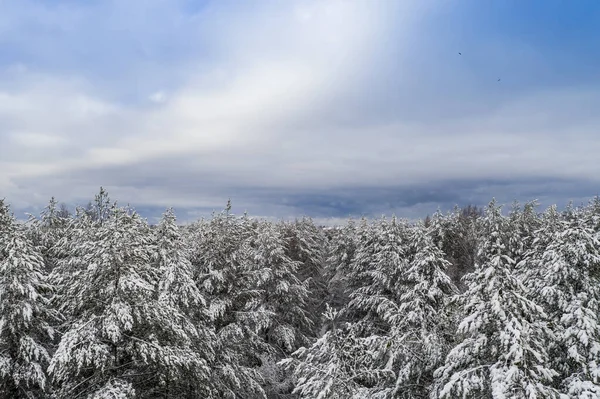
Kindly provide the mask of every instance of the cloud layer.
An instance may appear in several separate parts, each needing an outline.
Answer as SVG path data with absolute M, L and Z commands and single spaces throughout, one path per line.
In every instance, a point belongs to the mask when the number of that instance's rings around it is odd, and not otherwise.
M 540 198 L 543 204 L 583 201 L 597 193 L 599 140 L 595 140 L 600 120 L 593 104 L 600 104 L 600 93 L 586 65 L 560 63 L 553 52 L 569 45 L 568 39 L 550 51 L 539 42 L 480 27 L 478 33 L 459 28 L 467 15 L 482 11 L 461 5 L 462 14 L 438 2 L 319 1 L 263 2 L 241 5 L 237 2 L 198 2 L 153 0 L 148 2 L 25 2 L 20 6 L 7 4 L 0 18 L 0 142 L 0 191 L 18 211 L 41 209 L 52 195 L 69 204 L 87 203 L 102 184 L 118 201 L 131 203 L 152 219 L 165 207 L 173 206 L 188 220 L 222 208 L 229 197 L 237 208 L 258 216 L 285 218 L 306 214 L 319 218 L 387 214 L 415 217 L 457 204 L 483 204 L 494 196 L 503 202 Z M 580 79 L 559 78 L 567 73 Z

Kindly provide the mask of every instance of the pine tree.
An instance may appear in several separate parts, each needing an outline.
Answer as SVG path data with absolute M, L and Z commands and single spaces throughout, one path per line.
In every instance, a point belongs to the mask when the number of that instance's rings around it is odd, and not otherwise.
M 325 272 L 327 283 L 327 290 L 329 293 L 328 303 L 336 309 L 342 308 L 349 300 L 348 296 L 350 292 L 349 285 L 349 278 L 351 274 L 351 266 L 353 262 L 357 244 L 356 227 L 354 220 L 350 219 L 346 225 L 340 228 L 330 230 L 330 239 L 328 245 Z
M 536 213 L 537 201 L 533 201 L 526 203 L 522 210 L 519 204 L 515 201 L 512 209 L 509 215 L 509 222 L 512 228 L 510 235 L 510 247 L 512 250 L 511 258 L 518 264 L 527 256 L 535 240 L 535 232 L 539 230 L 540 226 L 540 220 Z
M 357 399 L 373 397 L 373 388 L 381 381 L 389 380 L 391 372 L 385 370 L 375 369 L 371 366 L 381 360 L 383 349 L 382 341 L 378 336 L 368 337 L 360 337 L 350 323 L 344 323 L 341 327 L 336 326 L 338 312 L 328 306 L 324 315 L 326 322 L 331 325 L 326 333 L 311 346 L 301 348 L 293 353 L 291 357 L 280 362 L 283 366 L 293 370 L 297 383 L 293 393 L 298 395 L 302 399 L 344 399 L 348 398 Z
M 586 213 L 569 208 L 562 219 L 553 207 L 548 210 L 537 242 L 523 266 L 528 271 L 527 280 L 533 294 L 540 299 L 554 322 L 556 341 L 550 344 L 556 369 L 560 372 L 561 388 L 571 397 L 596 397 L 600 395 L 600 319 L 600 242 L 597 234 L 586 220 Z
M 58 244 L 61 239 L 69 234 L 68 228 L 70 220 L 65 214 L 65 212 L 58 208 L 58 203 L 53 196 L 47 205 L 41 213 L 39 220 L 31 215 L 29 221 L 32 227 L 28 230 L 34 243 L 41 253 L 45 263 L 45 268 L 48 273 L 52 271 L 56 264 L 58 259 L 67 257 L 69 253 L 60 253 L 58 250 L 59 246 Z
M 192 265 L 189 259 L 188 251 L 182 236 L 176 223 L 176 218 L 173 209 L 168 209 L 163 215 L 154 233 L 155 247 L 155 261 L 160 272 L 159 293 L 159 300 L 166 302 L 171 306 L 178 307 L 195 319 L 204 317 L 202 310 L 207 304 L 206 300 L 194 282 Z
M 45 294 L 51 291 L 44 273 L 44 263 L 41 256 L 10 214 L 9 208 L 0 201 L 0 396 L 9 398 L 22 398 L 41 397 L 48 386 L 46 371 L 50 358 L 48 346 L 54 335 L 54 331 L 48 323 L 56 316 L 49 306 L 49 302 Z
M 95 195 L 94 202 L 90 203 L 87 207 L 86 212 L 91 219 L 100 224 L 109 219 L 111 214 L 111 210 L 114 206 L 109 196 L 107 191 L 101 186 L 99 193 Z
M 466 276 L 468 290 L 459 298 L 464 306 L 464 317 L 458 328 L 460 342 L 450 351 L 443 366 L 436 370 L 435 394 L 442 398 L 455 397 L 483 397 L 504 398 L 557 397 L 557 392 L 550 387 L 557 373 L 549 367 L 550 359 L 546 350 L 546 343 L 554 337 L 546 324 L 547 316 L 539 305 L 528 299 L 526 288 L 514 275 L 514 261 L 509 255 L 511 251 L 509 234 L 511 227 L 500 213 L 500 209 L 492 200 L 483 221 L 484 241 L 480 250 L 475 271 Z
M 264 293 L 261 306 L 268 312 L 273 315 L 266 334 L 267 342 L 275 346 L 280 350 L 282 355 L 288 355 L 300 347 L 309 344 L 313 324 L 309 316 L 308 299 L 312 293 L 308 288 L 308 282 L 301 282 L 297 275 L 298 270 L 301 266 L 300 262 L 294 261 L 285 254 L 285 240 L 273 225 L 267 222 L 262 222 L 257 227 L 256 236 L 251 245 L 250 253 L 255 267 L 260 270 L 264 270 L 266 279 L 259 285 Z
M 447 258 L 452 264 L 448 269 L 448 273 L 454 283 L 459 289 L 462 292 L 466 290 L 466 286 L 461 278 L 474 270 L 475 261 L 477 253 L 477 248 L 481 234 L 478 230 L 480 212 L 477 207 L 468 206 L 464 208 L 455 207 L 453 212 L 445 216 L 440 213 L 436 214 L 429 229 L 435 242 L 444 252 Z
M 243 244 L 252 234 L 253 221 L 246 217 L 239 220 L 231 213 L 229 204 L 225 211 L 214 216 L 210 221 L 199 226 L 195 236 L 201 240 L 195 246 L 194 263 L 196 284 L 205 291 L 209 302 L 209 313 L 214 326 L 217 338 L 215 350 L 219 354 L 214 365 L 212 377 L 218 397 L 227 398 L 264 398 L 263 379 L 257 368 L 261 365 L 260 353 L 268 353 L 268 346 L 259 333 L 270 324 L 271 314 L 260 307 L 263 294 L 260 284 L 267 279 L 267 271 L 254 267 Z
M 389 222 L 382 219 L 374 229 L 367 233 L 356 252 L 353 270 L 358 287 L 349 295 L 351 299 L 347 306 L 347 311 L 358 316 L 357 322 L 363 326 L 364 334 L 387 334 L 391 328 L 386 316 L 397 311 L 406 280 L 406 275 L 409 257 L 407 241 L 408 235 L 406 226 L 394 218 Z
M 286 255 L 286 243 L 279 228 L 268 222 L 264 221 L 256 224 L 253 235 L 247 239 L 243 246 L 242 251 L 249 269 L 256 270 L 258 278 L 255 282 L 257 291 L 262 292 L 262 297 L 255 298 L 256 302 L 251 308 L 258 309 L 269 317 L 268 322 L 259 333 L 262 338 L 267 345 L 265 353 L 258 353 L 261 361 L 260 370 L 265 378 L 266 390 L 271 397 L 278 397 L 284 393 L 291 390 L 291 383 L 287 375 L 276 365 L 277 361 L 287 356 L 300 347 L 311 343 L 313 325 L 309 315 L 309 295 L 308 282 L 301 282 L 297 275 L 301 263 L 293 260 Z
M 196 330 L 191 336 L 190 346 L 193 351 L 203 355 L 210 363 L 214 358 L 215 335 L 207 313 L 207 302 L 193 280 L 193 272 L 187 248 L 176 223 L 176 218 L 172 209 L 168 209 L 163 215 L 154 233 L 154 255 L 156 266 L 159 272 L 158 295 L 158 301 L 177 313 L 172 316 L 174 320 L 179 320 L 183 323 L 182 328 L 192 329 L 191 322 Z M 165 395 L 179 397 L 193 394 L 197 382 L 193 381 L 194 375 L 189 374 L 191 381 L 185 377 L 173 380 L 169 375 L 165 390 Z M 206 380 L 201 382 L 206 384 Z
M 325 301 L 327 297 L 327 283 L 325 273 L 325 239 L 324 232 L 320 229 L 316 227 L 311 219 L 305 217 L 292 223 L 285 223 L 280 227 L 283 231 L 286 245 L 286 253 L 290 259 L 299 263 L 296 274 L 301 281 L 306 284 L 311 293 L 309 300 L 310 307 L 309 312 L 313 324 L 317 326 L 320 321 L 319 319 L 324 309 Z
M 393 393 L 393 385 L 395 374 L 392 366 L 396 360 L 389 350 L 394 340 L 394 322 L 398 321 L 401 296 L 406 290 L 409 255 L 408 250 L 408 231 L 405 225 L 394 218 L 389 222 L 384 219 L 369 227 L 363 223 L 361 240 L 357 248 L 352 268 L 356 288 L 350 295 L 351 300 L 343 310 L 343 313 L 350 314 L 352 322 L 333 332 L 329 332 L 310 348 L 298 351 L 295 355 L 302 361 L 296 371 L 299 378 L 303 378 L 311 367 L 315 367 L 313 357 L 320 356 L 329 364 L 319 366 L 328 369 L 341 360 L 352 367 L 344 366 L 341 375 L 334 374 L 326 378 L 333 378 L 330 384 L 341 384 L 339 389 L 345 389 L 353 394 L 384 398 Z M 330 354 L 318 354 L 332 345 L 337 352 Z M 320 374 L 313 374 L 313 380 Z M 317 384 L 318 389 L 326 389 Z M 310 392 L 315 392 L 312 387 Z
M 50 363 L 49 370 L 57 384 L 57 396 L 63 399 L 79 396 L 101 397 L 103 392 L 111 392 L 118 397 L 150 397 L 167 394 L 167 384 L 193 378 L 199 390 L 198 395 L 209 395 L 209 368 L 204 354 L 197 353 L 192 346 L 197 334 L 196 328 L 169 303 L 158 299 L 157 290 L 159 271 L 152 265 L 148 225 L 136 215 L 128 210 L 114 206 L 106 218 L 91 222 L 84 215 L 81 226 L 87 226 L 89 230 L 78 237 L 83 239 L 71 247 L 72 257 L 55 268 L 54 273 L 61 285 L 61 310 L 69 319 L 69 324 Z
M 387 391 L 393 396 L 411 398 L 428 397 L 433 378 L 433 371 L 443 363 L 448 350 L 448 343 L 451 339 L 450 332 L 453 328 L 449 305 L 451 295 L 456 294 L 457 290 L 446 273 L 446 269 L 451 263 L 444 259 L 445 254 L 435 245 L 433 240 L 422 225 L 417 225 L 412 229 L 410 242 L 413 247 L 410 252 L 414 254 L 406 272 L 405 283 L 400 296 L 397 311 L 386 314 L 385 319 L 392 326 L 387 343 L 387 363 L 385 367 L 395 369 L 396 381 L 394 388 Z

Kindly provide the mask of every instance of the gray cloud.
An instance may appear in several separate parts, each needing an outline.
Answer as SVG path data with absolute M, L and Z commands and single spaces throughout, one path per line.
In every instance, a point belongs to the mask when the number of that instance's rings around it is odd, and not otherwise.
M 52 195 L 72 205 L 88 202 L 102 185 L 121 203 L 129 202 L 151 217 L 173 205 L 186 220 L 221 209 L 229 198 L 253 215 L 287 218 L 305 214 L 319 218 L 387 214 L 414 217 L 468 203 L 483 205 L 494 196 L 501 202 L 539 198 L 543 203 L 581 201 L 596 193 L 600 142 L 595 139 L 599 120 L 594 105 L 600 103 L 597 86 L 562 85 L 543 87 L 526 79 L 545 60 L 523 44 L 508 59 L 523 67 L 499 86 L 490 65 L 506 71 L 510 62 L 496 56 L 515 43 L 494 43 L 493 49 L 478 47 L 459 59 L 455 50 L 442 48 L 453 39 L 439 39 L 446 27 L 432 29 L 435 14 L 420 2 L 406 2 L 390 8 L 371 7 L 372 2 L 315 2 L 265 3 L 254 9 L 233 10 L 227 2 L 192 11 L 153 1 L 145 15 L 132 17 L 139 9 L 134 5 L 76 6 L 70 10 L 30 4 L 22 10 L 12 9 L 12 18 L 0 17 L 0 29 L 11 34 L 11 64 L 0 72 L 0 148 L 0 190 L 20 211 L 40 209 Z M 21 38 L 17 34 L 30 28 L 34 17 L 47 21 Z M 120 17 L 109 23 L 100 18 L 118 10 Z M 99 62 L 110 56 L 115 64 L 103 70 Z M 119 31 L 126 27 L 132 34 L 121 41 Z M 45 52 L 35 53 L 37 47 L 47 46 Z M 97 32 L 110 31 L 106 38 Z

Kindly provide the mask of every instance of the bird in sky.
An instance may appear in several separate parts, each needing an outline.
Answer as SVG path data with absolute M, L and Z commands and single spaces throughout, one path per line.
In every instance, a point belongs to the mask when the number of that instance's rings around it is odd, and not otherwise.
M 462 53 L 460 52 L 457 54 L 462 55 Z
M 499 78 L 496 80 L 499 82 L 502 80 Z

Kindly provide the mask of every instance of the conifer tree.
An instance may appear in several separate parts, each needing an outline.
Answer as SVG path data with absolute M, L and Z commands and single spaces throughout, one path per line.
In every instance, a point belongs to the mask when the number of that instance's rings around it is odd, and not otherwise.
M 451 263 L 444 259 L 444 252 L 434 244 L 433 240 L 422 225 L 416 225 L 412 230 L 410 239 L 412 256 L 406 272 L 405 283 L 401 290 L 397 311 L 385 315 L 385 319 L 392 326 L 387 343 L 387 363 L 385 367 L 394 369 L 396 376 L 395 386 L 387 391 L 394 397 L 416 398 L 429 396 L 434 370 L 442 364 L 447 353 L 453 325 L 449 305 L 450 297 L 458 292 L 445 271 Z
M 207 302 L 193 280 L 193 272 L 187 248 L 176 223 L 176 218 L 172 209 L 168 209 L 163 215 L 154 233 L 154 261 L 159 272 L 158 293 L 158 302 L 174 310 L 173 319 L 181 321 L 183 328 L 194 331 L 190 336 L 190 348 L 195 352 L 204 356 L 206 360 L 210 362 L 214 360 L 215 335 L 207 311 Z M 176 378 L 173 382 L 171 376 L 167 376 L 165 395 L 176 397 L 193 395 L 196 390 L 193 372 L 182 378 Z
M 388 314 L 397 311 L 406 280 L 406 275 L 409 256 L 408 251 L 406 227 L 394 217 L 389 223 L 383 219 L 379 221 L 377 225 L 365 239 L 357 250 L 353 267 L 353 271 L 356 275 L 355 279 L 361 286 L 357 287 L 350 295 L 351 299 L 346 309 L 360 317 L 357 321 L 363 326 L 365 334 L 375 333 L 382 334 L 389 332 L 390 324 L 386 319 Z
M 319 322 L 319 319 L 324 309 L 324 306 L 327 295 L 327 284 L 325 272 L 325 239 L 324 232 L 315 226 L 312 219 L 304 217 L 292 223 L 286 223 L 282 224 L 286 246 L 286 254 L 290 259 L 299 263 L 296 273 L 301 282 L 306 283 L 307 287 L 311 293 L 310 298 L 308 299 L 310 307 L 309 314 L 315 327 Z
M 469 289 L 459 298 L 464 306 L 464 317 L 458 328 L 459 342 L 449 353 L 443 366 L 436 370 L 434 391 L 440 398 L 463 397 L 523 398 L 540 397 L 556 397 L 557 393 L 551 386 L 556 373 L 549 365 L 550 359 L 546 349 L 547 342 L 554 337 L 547 325 L 547 316 L 539 305 L 527 298 L 526 288 L 515 276 L 509 236 L 510 226 L 500 212 L 500 208 L 492 200 L 483 221 L 484 241 L 480 249 L 475 271 L 466 276 Z
M 273 345 L 284 355 L 288 355 L 300 347 L 310 343 L 309 337 L 312 331 L 312 322 L 309 316 L 308 301 L 309 295 L 313 294 L 308 288 L 308 283 L 302 283 L 296 274 L 301 266 L 300 262 L 292 260 L 285 254 L 285 241 L 275 226 L 267 222 L 261 222 L 256 229 L 256 236 L 252 241 L 248 250 L 253 263 L 253 267 L 264 272 L 264 280 L 259 282 L 259 287 L 263 292 L 263 297 L 259 306 L 272 315 L 265 334 L 267 343 Z
M 338 312 L 328 306 L 324 315 L 326 322 L 330 325 L 327 332 L 310 347 L 303 347 L 293 353 L 291 357 L 280 362 L 285 367 L 292 369 L 298 381 L 293 393 L 298 395 L 300 399 L 344 399 L 348 398 L 357 399 L 376 397 L 379 382 L 389 380 L 391 372 L 375 368 L 371 365 L 381 362 L 384 347 L 378 336 L 360 337 L 350 323 L 343 323 L 340 327 L 336 326 Z
M 539 238 L 528 259 L 523 266 L 528 272 L 526 276 L 533 296 L 540 298 L 553 322 L 557 339 L 549 345 L 553 355 L 554 366 L 560 373 L 560 385 L 563 391 L 571 397 L 593 397 L 600 396 L 600 319 L 600 242 L 597 234 L 586 220 L 586 213 L 571 209 L 566 212 L 564 220 L 560 218 L 554 206 L 546 212 L 544 228 L 539 231 Z
M 357 244 L 356 227 L 354 220 L 350 219 L 345 226 L 330 230 L 330 238 L 328 244 L 325 272 L 327 283 L 327 290 L 329 293 L 328 303 L 336 309 L 340 309 L 348 302 L 349 288 L 349 279 L 351 271 L 351 266 L 354 260 L 354 256 Z
M 298 269 L 302 263 L 292 260 L 286 253 L 286 243 L 280 229 L 271 223 L 262 221 L 256 224 L 253 235 L 247 239 L 242 248 L 242 254 L 247 258 L 248 268 L 256 270 L 260 278 L 256 280 L 256 290 L 262 292 L 262 298 L 256 298 L 257 302 L 252 307 L 270 316 L 268 322 L 259 333 L 262 338 L 267 345 L 263 353 L 258 353 L 261 361 L 260 369 L 265 381 L 265 388 L 270 397 L 279 397 L 286 392 L 290 392 L 292 387 L 289 377 L 276 365 L 277 361 L 289 355 L 301 346 L 310 344 L 311 340 L 313 323 L 309 316 L 309 296 L 308 281 L 302 283 L 298 277 Z
M 28 231 L 34 243 L 42 255 L 45 263 L 45 267 L 48 274 L 56 266 L 57 259 L 67 257 L 69 253 L 62 253 L 58 251 L 59 246 L 58 244 L 61 239 L 69 234 L 68 228 L 69 224 L 69 219 L 62 210 L 58 208 L 58 203 L 53 196 L 41 213 L 39 219 L 31 215 L 29 220 L 31 224 L 31 228 Z
M 41 256 L 11 215 L 8 207 L 0 200 L 0 396 L 8 398 L 22 398 L 43 397 L 44 393 L 49 387 L 46 371 L 50 358 L 48 348 L 54 336 L 54 331 L 49 324 L 55 316 L 49 305 L 46 295 L 51 289 L 44 274 L 44 263 Z
M 189 253 L 182 236 L 176 223 L 176 217 L 171 207 L 163 215 L 154 233 L 155 247 L 155 262 L 160 273 L 159 286 L 159 300 L 181 309 L 196 320 L 206 316 L 202 310 L 207 306 L 206 300 L 196 285 L 193 279 L 193 271 Z
M 202 225 L 197 237 L 201 239 L 195 247 L 194 261 L 196 284 L 205 291 L 209 302 L 209 313 L 214 326 L 217 339 L 215 349 L 219 354 L 214 365 L 212 377 L 218 396 L 224 398 L 265 397 L 262 377 L 258 370 L 261 363 L 260 354 L 268 352 L 268 346 L 259 334 L 270 324 L 271 313 L 260 307 L 263 295 L 260 285 L 266 278 L 268 271 L 255 267 L 244 244 L 251 235 L 253 222 L 247 216 L 239 220 L 230 213 L 230 203 L 224 212 L 213 216 L 212 220 Z
M 56 383 L 58 398 L 69 398 L 79 396 L 101 397 L 105 391 L 120 397 L 153 397 L 167 394 L 169 383 L 178 382 L 185 378 L 193 378 L 200 395 L 209 396 L 209 369 L 204 353 L 197 353 L 192 346 L 197 334 L 197 329 L 166 301 L 159 301 L 156 293 L 159 271 L 151 264 L 150 236 L 147 224 L 134 213 L 114 205 L 107 217 L 90 223 L 83 217 L 90 231 L 79 236 L 82 240 L 71 247 L 72 257 L 54 269 L 62 286 L 61 309 L 69 318 L 69 324 L 50 363 L 49 371 Z

